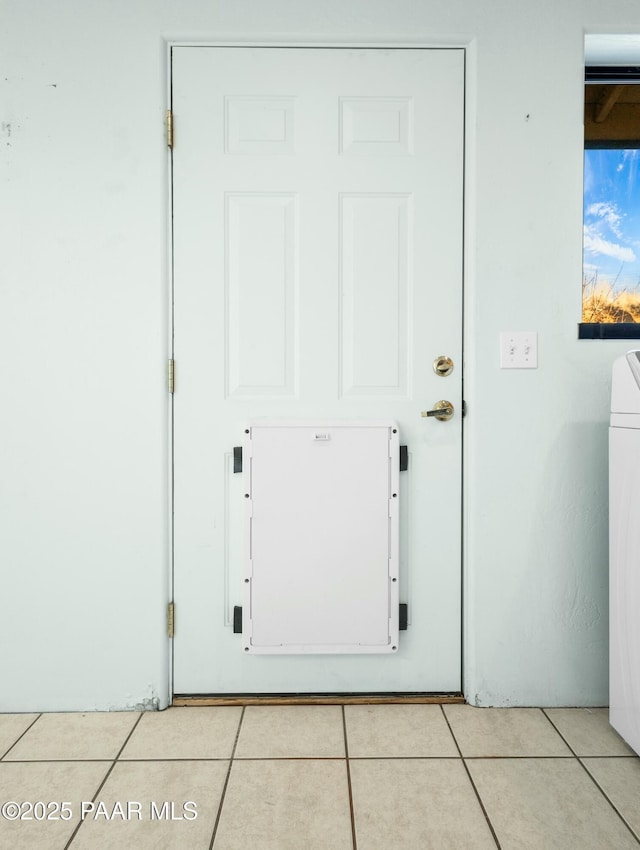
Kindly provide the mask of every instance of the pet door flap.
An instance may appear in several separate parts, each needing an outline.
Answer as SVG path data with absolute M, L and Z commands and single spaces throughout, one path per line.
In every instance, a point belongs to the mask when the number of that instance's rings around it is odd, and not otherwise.
M 398 568 L 399 436 L 397 423 L 389 421 L 294 422 L 261 420 L 247 424 L 242 454 L 245 510 L 245 535 L 244 598 L 242 626 L 244 652 L 270 654 L 337 653 L 394 653 L 398 646 Z

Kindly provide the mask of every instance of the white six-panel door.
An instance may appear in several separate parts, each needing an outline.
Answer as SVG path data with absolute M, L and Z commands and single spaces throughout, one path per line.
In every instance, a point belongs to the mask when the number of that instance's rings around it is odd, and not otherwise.
M 174 47 L 172 61 L 175 339 L 176 389 L 174 400 L 174 690 L 176 694 L 216 693 L 454 691 L 461 688 L 461 552 L 462 284 L 464 52 L 456 49 L 421 50 Z M 400 423 L 400 442 L 409 448 L 409 470 L 400 474 L 400 601 L 409 604 L 409 625 L 393 655 L 247 655 L 233 629 L 233 607 L 243 603 L 243 477 L 233 472 L 233 447 L 242 444 L 244 423 L 263 417 L 302 421 L 388 419 Z M 451 402 L 456 412 L 448 422 L 420 416 L 442 398 Z M 432 367 L 439 354 L 453 359 L 453 373 L 441 378 Z

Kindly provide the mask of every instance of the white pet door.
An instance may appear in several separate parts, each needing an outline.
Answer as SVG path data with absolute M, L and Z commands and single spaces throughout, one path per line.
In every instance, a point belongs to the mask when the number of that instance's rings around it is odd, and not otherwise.
M 394 653 L 398 647 L 398 555 L 399 439 L 397 423 L 386 421 L 328 422 L 294 422 L 262 420 L 246 425 L 243 453 L 245 516 L 245 558 L 242 650 L 247 653 L 280 654 L 329 653 Z

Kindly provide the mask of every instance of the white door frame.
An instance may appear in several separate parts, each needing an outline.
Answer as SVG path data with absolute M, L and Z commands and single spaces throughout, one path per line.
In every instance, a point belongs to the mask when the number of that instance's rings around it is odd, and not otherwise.
M 425 40 L 402 39 L 373 41 L 350 34 L 340 41 L 290 39 L 283 33 L 281 38 L 265 41 L 255 39 L 241 40 L 195 39 L 165 40 L 166 110 L 172 109 L 172 48 L 177 47 L 205 47 L 371 49 L 463 49 L 464 55 L 463 223 L 462 308 L 463 396 L 465 400 L 465 417 L 474 400 L 476 383 L 474 363 L 466 360 L 473 328 L 469 318 L 475 303 L 474 268 L 470 261 L 475 243 L 475 161 L 476 139 L 474 130 L 476 113 L 476 40 L 435 35 Z M 470 585 L 468 539 L 470 465 L 469 461 L 470 445 L 469 420 L 462 422 L 461 437 L 462 463 L 461 536 L 461 673 L 462 693 L 467 696 L 470 668 L 475 666 L 473 631 L 473 613 L 470 608 L 468 590 Z M 171 149 L 167 146 L 167 254 L 169 274 L 168 295 L 167 360 L 174 362 L 174 315 L 173 232 L 173 174 Z M 170 526 L 168 530 L 169 558 L 168 593 L 167 604 L 174 602 L 173 472 L 174 468 L 173 433 L 173 395 L 169 394 L 168 411 L 168 482 Z M 168 674 L 169 706 L 173 700 L 173 640 L 170 639 Z

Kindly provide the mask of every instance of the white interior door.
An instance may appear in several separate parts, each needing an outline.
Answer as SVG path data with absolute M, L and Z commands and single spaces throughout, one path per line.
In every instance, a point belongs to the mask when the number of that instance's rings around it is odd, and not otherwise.
M 172 59 L 175 337 L 176 387 L 174 398 L 174 693 L 214 693 L 459 691 L 461 687 L 461 514 L 463 174 L 464 52 L 458 49 L 333 49 L 177 47 Z M 233 607 L 243 605 L 244 476 L 234 473 L 233 447 L 242 445 L 245 423 L 262 417 L 301 421 L 395 420 L 409 452 L 409 467 L 399 475 L 400 553 L 398 595 L 408 606 L 409 623 L 394 654 L 262 654 L 243 653 L 242 636 L 233 632 Z M 448 422 L 420 415 L 441 399 L 453 403 L 454 415 Z M 440 354 L 452 358 L 454 371 L 444 378 L 432 366 Z

